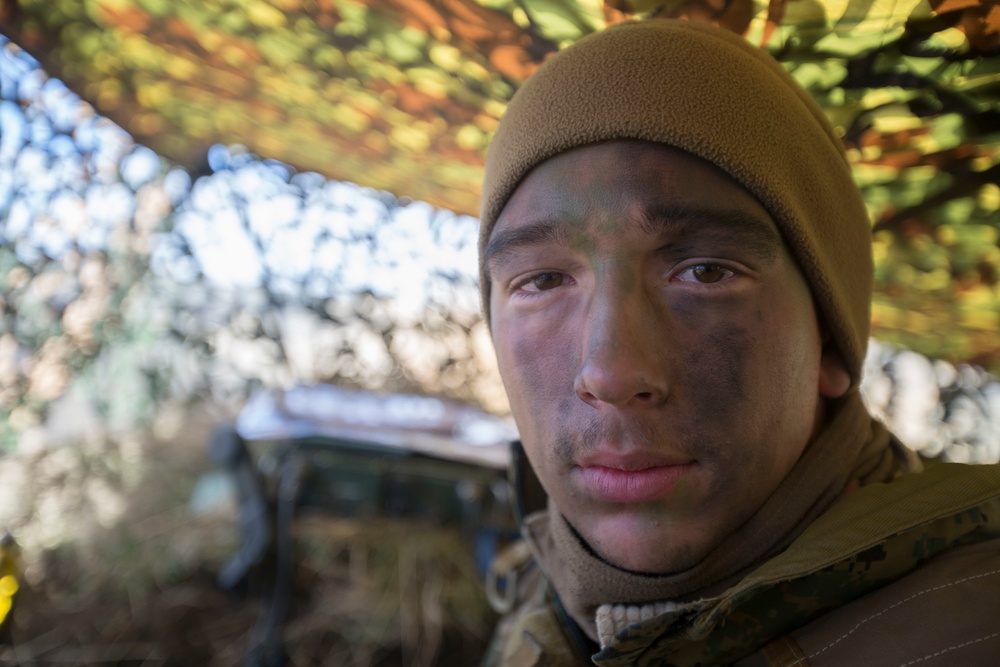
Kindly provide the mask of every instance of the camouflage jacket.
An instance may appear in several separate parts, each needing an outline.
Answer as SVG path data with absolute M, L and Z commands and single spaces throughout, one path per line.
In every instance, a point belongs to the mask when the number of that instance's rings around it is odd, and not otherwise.
M 933 463 L 925 472 L 905 475 L 891 483 L 867 486 L 845 497 L 813 523 L 787 550 L 766 562 L 720 596 L 690 602 L 649 620 L 625 626 L 603 647 L 591 642 L 561 608 L 557 595 L 537 567 L 525 542 L 515 543 L 496 559 L 487 588 L 494 605 L 506 611 L 484 664 L 490 667 L 557 667 L 593 664 L 601 667 L 737 665 L 741 667 L 815 667 L 853 665 L 1000 665 L 1000 467 Z

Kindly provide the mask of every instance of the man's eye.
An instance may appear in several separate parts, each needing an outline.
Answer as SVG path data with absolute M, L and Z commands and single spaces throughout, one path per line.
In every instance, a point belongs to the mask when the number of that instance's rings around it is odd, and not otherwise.
M 553 289 L 562 285 L 564 278 L 562 273 L 545 273 L 537 274 L 520 285 L 521 288 L 530 291 L 544 291 Z
M 689 282 L 695 282 L 707 284 L 716 283 L 732 275 L 732 271 L 721 266 L 712 264 L 698 264 L 687 269 L 678 275 L 678 280 Z

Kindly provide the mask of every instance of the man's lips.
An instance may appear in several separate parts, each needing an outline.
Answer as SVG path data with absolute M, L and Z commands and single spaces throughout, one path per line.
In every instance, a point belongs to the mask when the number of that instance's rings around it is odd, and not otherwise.
M 594 499 L 605 502 L 627 504 L 650 502 L 670 495 L 678 482 L 684 475 L 690 473 L 695 463 L 689 460 L 653 458 L 641 456 L 589 456 L 570 472 Z

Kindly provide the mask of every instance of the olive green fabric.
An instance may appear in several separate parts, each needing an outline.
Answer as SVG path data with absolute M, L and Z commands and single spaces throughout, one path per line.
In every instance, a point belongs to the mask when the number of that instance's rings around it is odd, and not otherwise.
M 723 592 L 684 603 L 654 617 L 620 629 L 591 659 L 599 667 L 651 667 L 655 665 L 790 665 L 889 664 L 871 658 L 904 655 L 918 663 L 934 653 L 952 651 L 953 660 L 962 661 L 961 650 L 973 651 L 967 655 L 1000 657 L 1000 644 L 988 644 L 997 637 L 973 627 L 968 638 L 937 631 L 937 617 L 976 615 L 976 609 L 965 609 L 955 601 L 994 598 L 1000 591 L 1000 467 L 932 463 L 925 472 L 903 475 L 889 483 L 869 485 L 844 497 L 818 519 L 784 551 Z M 519 619 L 502 638 L 505 648 L 498 656 L 567 655 L 574 651 L 569 633 L 553 633 L 552 624 L 558 618 L 557 605 L 537 592 L 523 605 Z M 879 635 L 884 628 L 921 633 L 920 642 L 907 642 L 903 636 Z M 489 664 L 535 666 L 549 664 L 539 657 L 514 663 L 500 661 Z M 923 613 L 926 623 L 899 628 L 899 622 Z M 891 653 L 880 652 L 873 640 L 896 641 Z M 959 630 L 961 622 L 943 626 Z M 542 637 L 561 645 L 547 646 Z M 994 664 L 977 660 L 967 664 Z M 860 662 L 848 656 L 865 656 Z
M 1000 467 L 940 464 L 923 473 L 907 475 L 890 484 L 873 485 L 848 496 L 813 524 L 794 544 L 719 597 L 697 601 L 641 625 L 623 630 L 593 660 L 602 667 L 616 667 L 670 664 L 726 664 L 752 652 L 768 640 L 788 632 L 830 610 L 895 581 L 949 548 L 1000 537 Z
M 780 654 L 772 648 L 767 667 L 841 667 L 845 665 L 886 666 L 893 667 L 918 664 L 923 667 L 964 666 L 1000 666 L 1000 540 L 989 540 L 950 549 L 933 558 L 906 576 L 855 601 L 841 606 L 783 637 L 785 646 L 798 648 L 797 654 Z M 753 661 L 738 663 L 736 667 L 753 667 Z
M 636 23 L 623 23 L 587 37 L 547 60 L 514 96 L 503 117 L 488 152 L 481 209 L 480 258 L 500 212 L 516 187 L 535 165 L 570 148 L 612 139 L 637 139 L 670 144 L 718 165 L 757 197 L 774 218 L 806 278 L 855 383 L 859 380 L 869 332 L 872 283 L 871 231 L 866 209 L 855 185 L 841 145 L 819 108 L 774 59 L 733 33 L 701 24 L 668 20 L 652 20 Z M 481 264 L 484 311 L 489 319 L 489 280 Z

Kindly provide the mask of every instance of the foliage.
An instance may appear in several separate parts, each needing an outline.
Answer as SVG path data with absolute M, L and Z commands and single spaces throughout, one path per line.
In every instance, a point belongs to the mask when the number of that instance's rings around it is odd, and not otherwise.
M 996 369 L 1000 363 L 1000 249 L 997 245 L 1000 203 L 1000 11 L 986 0 L 905 0 L 889 3 L 675 0 L 451 0 L 445 4 L 416 0 L 298 0 L 227 2 L 131 0 L 7 0 L 0 15 L 0 29 L 37 56 L 45 66 L 147 146 L 198 174 L 204 172 L 208 147 L 216 142 L 240 142 L 256 152 L 327 176 L 388 190 L 467 214 L 476 211 L 485 145 L 513 91 L 549 54 L 591 32 L 627 18 L 661 15 L 713 22 L 734 30 L 778 57 L 821 104 L 842 136 L 873 218 L 878 275 L 873 319 L 878 336 L 936 356 L 975 361 Z
M 133 285 L 148 271 L 148 248 L 152 232 L 170 207 L 161 191 L 149 184 L 157 178 L 161 162 L 147 149 L 134 145 L 122 130 L 78 103 L 71 92 L 17 55 L 19 50 L 8 42 L 0 53 L 2 96 L 0 106 L 0 214 L 2 218 L 0 260 L 0 412 L 3 416 L 3 442 L 41 422 L 47 403 L 63 393 L 74 374 L 84 369 L 109 341 L 120 341 L 127 334 L 124 314 Z M 147 169 L 135 169 L 138 157 L 146 153 Z
M 45 73 L 12 43 L 0 44 L 0 421 L 3 425 L 0 450 L 43 438 L 42 422 L 62 421 L 55 431 L 76 427 L 80 438 L 92 435 L 88 420 L 49 414 L 53 399 L 71 404 L 84 395 L 106 427 L 118 432 L 149 422 L 158 406 L 210 398 L 238 408 L 255 387 L 327 382 L 370 389 L 446 395 L 503 412 L 505 404 L 478 309 L 475 260 L 476 220 L 294 169 L 236 148 L 213 147 L 205 173 L 195 180 L 139 145 Z M 61 399 L 74 386 L 81 390 Z

